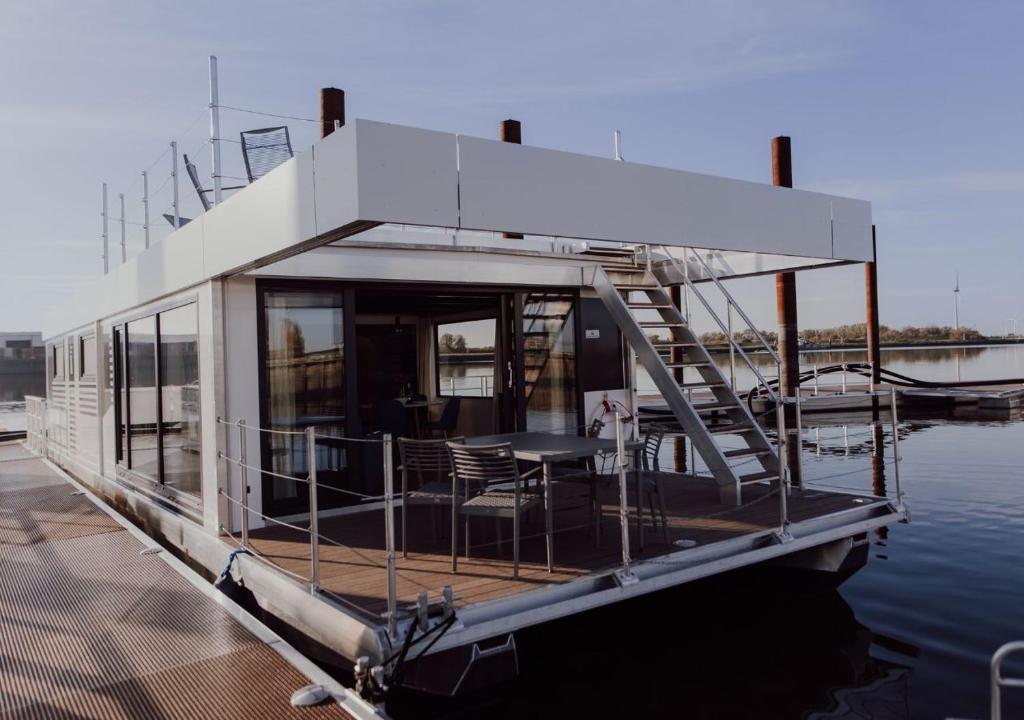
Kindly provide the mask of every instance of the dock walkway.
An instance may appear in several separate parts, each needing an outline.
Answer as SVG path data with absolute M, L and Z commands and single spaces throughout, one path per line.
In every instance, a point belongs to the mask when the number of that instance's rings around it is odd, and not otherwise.
M 344 709 L 341 703 L 358 708 L 361 702 L 332 681 L 269 631 L 213 591 L 197 585 L 181 574 L 166 551 L 141 554 L 152 547 L 18 443 L 0 444 L 0 718 L 351 718 L 369 713 Z M 326 685 L 337 701 L 296 709 L 288 702 L 293 691 L 314 681 Z

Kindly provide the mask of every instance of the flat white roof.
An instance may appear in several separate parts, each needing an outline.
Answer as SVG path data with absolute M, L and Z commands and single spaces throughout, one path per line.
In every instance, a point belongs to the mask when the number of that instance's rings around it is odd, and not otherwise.
M 82 288 L 72 304 L 55 310 L 44 328 L 48 337 L 196 285 L 208 279 L 255 268 L 382 223 L 390 223 L 633 243 L 652 243 L 861 263 L 872 258 L 870 203 L 858 200 L 566 152 L 356 119 L 121 266 Z

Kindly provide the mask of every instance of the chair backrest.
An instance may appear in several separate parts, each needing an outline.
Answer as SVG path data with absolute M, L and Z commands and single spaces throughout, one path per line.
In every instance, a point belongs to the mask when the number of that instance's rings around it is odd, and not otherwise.
M 411 472 L 448 473 L 452 472 L 452 460 L 445 440 L 419 440 L 410 438 L 400 437 L 398 441 L 402 467 Z M 453 439 L 452 442 L 458 442 L 462 439 Z
M 507 443 L 503 444 L 471 446 L 448 440 L 447 444 L 456 478 L 469 491 L 480 491 L 491 485 L 509 483 L 514 483 L 518 486 L 520 475 L 511 444 Z
M 457 396 L 452 396 L 447 402 L 442 412 L 438 422 L 442 428 L 449 431 L 454 430 L 457 424 L 461 403 L 461 397 Z
M 205 211 L 210 209 L 211 204 L 205 194 L 209 191 L 204 190 L 201 184 L 196 167 L 188 158 L 187 154 L 183 154 L 184 163 L 188 175 L 196 191 L 202 205 Z
M 659 455 L 660 449 L 667 430 L 664 426 L 656 424 L 649 424 L 647 429 L 644 441 L 644 446 L 643 457 L 645 469 L 652 469 L 656 471 L 660 469 Z
M 287 126 L 265 128 L 240 132 L 242 152 L 250 184 L 289 159 L 293 157 L 289 133 Z

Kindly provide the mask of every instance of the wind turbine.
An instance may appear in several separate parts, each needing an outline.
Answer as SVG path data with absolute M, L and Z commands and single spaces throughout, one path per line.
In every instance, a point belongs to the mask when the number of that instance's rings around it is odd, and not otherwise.
M 959 332 L 959 295 L 960 291 L 959 286 L 959 274 L 957 271 L 956 276 L 955 286 L 953 291 L 954 295 L 954 318 L 955 324 L 954 328 L 956 332 Z

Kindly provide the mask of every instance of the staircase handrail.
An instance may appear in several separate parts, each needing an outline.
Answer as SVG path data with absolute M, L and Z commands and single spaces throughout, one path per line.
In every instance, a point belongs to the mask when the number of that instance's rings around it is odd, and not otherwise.
M 714 310 L 710 303 L 689 278 L 685 268 L 680 267 L 676 258 L 662 244 L 661 248 L 674 268 L 680 275 L 684 283 L 694 294 L 698 298 L 721 329 L 733 347 L 757 378 L 774 402 L 779 403 L 779 397 L 746 353 L 741 344 L 737 343 L 733 335 Z M 730 305 L 734 307 L 765 347 L 772 357 L 781 376 L 781 362 L 777 354 L 767 343 L 763 337 L 721 283 L 704 261 L 694 252 L 695 257 L 705 268 Z

